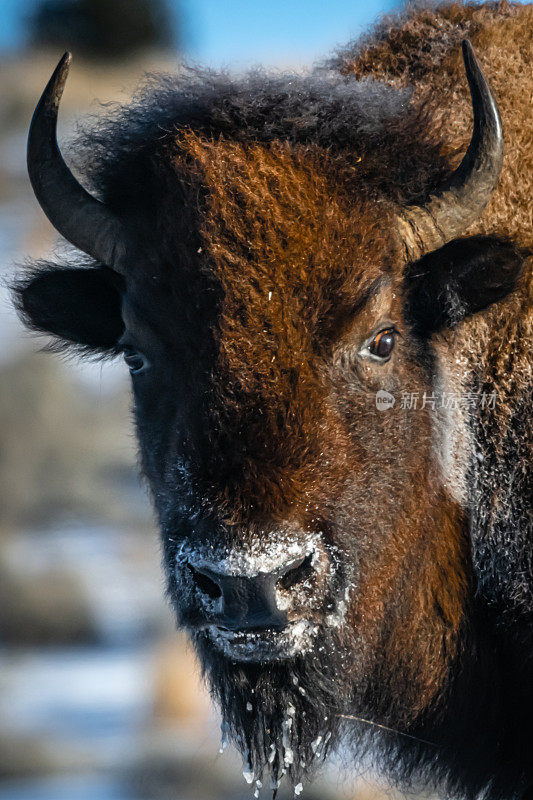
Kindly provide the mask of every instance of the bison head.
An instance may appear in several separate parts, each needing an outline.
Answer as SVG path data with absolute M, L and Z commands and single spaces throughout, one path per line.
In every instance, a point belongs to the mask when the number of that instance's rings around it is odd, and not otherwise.
M 46 215 L 68 240 L 95 260 L 92 268 L 42 269 L 18 286 L 18 301 L 28 324 L 88 350 L 123 354 L 132 374 L 135 413 L 143 466 L 160 522 L 169 596 L 180 624 L 189 631 L 224 716 L 226 729 L 240 746 L 257 778 L 269 767 L 276 782 L 285 770 L 296 780 L 338 735 L 345 715 L 361 716 L 405 732 L 419 732 L 447 690 L 470 597 L 471 572 L 465 515 L 465 476 L 469 458 L 467 409 L 442 401 L 447 391 L 465 386 L 466 361 L 456 334 L 471 316 L 509 294 L 520 272 L 521 257 L 510 243 L 488 236 L 458 238 L 479 215 L 497 181 L 502 161 L 502 135 L 498 109 L 467 42 L 463 53 L 475 111 L 471 143 L 459 167 L 419 203 L 403 203 L 366 189 L 365 158 L 296 136 L 247 139 L 211 132 L 193 119 L 168 131 L 150 157 L 150 179 L 133 194 L 118 190 L 104 205 L 80 187 L 58 152 L 54 126 L 70 59 L 62 59 L 36 110 L 29 137 L 28 164 L 33 187 Z M 298 132 L 298 119 L 284 122 Z

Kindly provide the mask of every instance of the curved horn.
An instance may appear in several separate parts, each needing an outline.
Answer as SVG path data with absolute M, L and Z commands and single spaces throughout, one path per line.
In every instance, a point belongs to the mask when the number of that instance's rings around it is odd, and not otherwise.
M 43 93 L 34 113 L 30 126 L 27 150 L 27 167 L 33 190 L 42 209 L 54 227 L 70 242 L 78 248 L 109 267 L 119 270 L 117 265 L 124 250 L 125 238 L 123 226 L 118 217 L 102 203 L 93 197 L 80 185 L 67 166 L 59 150 L 56 137 L 58 108 L 63 92 L 71 61 L 71 53 L 65 53 L 58 64 Z
M 408 206 L 401 212 L 402 232 L 409 252 L 417 257 L 444 244 L 459 235 L 480 216 L 499 179 L 503 160 L 503 134 L 501 120 L 497 104 L 476 59 L 470 40 L 463 40 L 462 45 L 463 58 L 471 96 L 473 111 L 473 132 L 467 151 L 460 164 L 451 177 L 430 196 L 427 202 L 419 206 Z

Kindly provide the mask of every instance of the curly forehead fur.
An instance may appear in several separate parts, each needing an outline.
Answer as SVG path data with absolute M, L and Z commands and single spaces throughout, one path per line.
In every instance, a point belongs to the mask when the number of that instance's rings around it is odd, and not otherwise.
M 227 139 L 236 142 L 268 145 L 273 142 L 284 142 L 291 146 L 310 147 L 326 152 L 338 164 L 344 160 L 345 173 L 370 195 L 405 201 L 424 194 L 444 173 L 447 166 L 443 147 L 435 135 L 423 108 L 411 107 L 411 89 L 392 89 L 368 77 L 358 81 L 334 71 L 319 70 L 311 74 L 272 75 L 257 70 L 241 78 L 184 67 L 178 75 L 157 75 L 149 77 L 131 105 L 119 108 L 83 132 L 73 148 L 84 174 L 107 201 L 124 207 L 124 198 L 140 197 L 151 186 L 150 202 L 157 200 L 158 184 L 154 182 L 154 166 L 169 144 L 179 139 L 181 131 L 191 129 L 208 141 Z
M 330 354 L 337 333 L 381 281 L 392 282 L 395 241 L 386 225 L 387 208 L 383 203 L 380 214 L 363 198 L 356 202 L 340 181 L 335 181 L 336 169 L 318 148 L 291 146 L 284 142 L 257 144 L 208 139 L 189 130 L 169 144 L 169 156 L 179 180 L 192 184 L 186 208 L 195 215 L 195 184 L 205 189 L 195 226 L 197 279 L 213 282 L 219 299 L 214 326 L 218 355 L 213 371 L 215 385 L 209 430 L 222 432 L 223 441 L 239 441 L 228 466 L 228 448 L 212 443 L 212 480 L 219 482 L 227 475 L 226 493 L 236 508 L 267 503 L 270 515 L 280 502 L 280 487 L 284 486 L 285 507 L 289 506 L 290 486 L 310 487 L 323 450 L 344 447 L 340 435 L 333 443 L 320 434 L 328 415 L 319 374 L 325 352 Z M 174 195 L 167 193 L 160 219 L 169 253 L 177 252 L 182 231 L 173 224 Z M 169 263 L 169 283 L 184 270 Z M 219 496 L 216 504 L 220 512 L 223 502 Z

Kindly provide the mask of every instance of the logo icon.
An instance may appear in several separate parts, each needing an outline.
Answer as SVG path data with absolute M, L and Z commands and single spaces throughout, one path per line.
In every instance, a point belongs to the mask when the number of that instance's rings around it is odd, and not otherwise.
M 395 405 L 395 397 L 390 393 L 384 390 L 378 390 L 376 394 L 376 408 L 380 411 L 387 411 Z

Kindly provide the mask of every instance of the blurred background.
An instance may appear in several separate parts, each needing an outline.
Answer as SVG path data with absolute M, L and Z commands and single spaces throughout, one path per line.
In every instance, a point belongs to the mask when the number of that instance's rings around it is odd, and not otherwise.
M 23 330 L 13 314 L 5 287 L 0 290 L 0 768 L 0 800 L 239 800 L 253 795 L 243 778 L 241 761 L 230 748 L 220 755 L 220 722 L 199 679 L 194 659 L 182 636 L 174 632 L 171 614 L 164 602 L 157 535 L 145 492 L 139 484 L 129 406 L 127 370 L 120 364 L 81 363 L 38 350 L 42 344 Z M 360 32 L 375 17 L 392 9 L 392 0 L 22 0 L 0 0 L 0 265 L 6 280 L 25 258 L 49 256 L 60 244 L 32 196 L 25 170 L 25 139 L 33 108 L 60 54 L 68 48 L 76 55 L 60 113 L 60 140 L 66 142 L 85 113 L 100 113 L 98 102 L 125 101 L 146 70 L 175 70 L 183 58 L 239 71 L 259 62 L 279 68 L 303 68 Z M 367 778 L 346 777 L 338 760 L 302 796 L 310 799 L 376 798 L 389 791 Z

